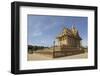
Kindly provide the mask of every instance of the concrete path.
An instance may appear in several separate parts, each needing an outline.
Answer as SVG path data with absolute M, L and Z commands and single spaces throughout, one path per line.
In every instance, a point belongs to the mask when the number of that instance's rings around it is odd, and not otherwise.
M 80 54 L 69 56 L 62 57 L 56 58 L 52 58 L 52 57 L 40 54 L 36 53 L 30 54 L 28 54 L 27 58 L 28 56 L 28 61 L 39 60 L 53 60 L 51 59 L 55 60 L 59 60 L 60 58 L 60 60 L 67 59 L 76 59 L 87 58 L 88 57 L 88 53 L 86 52 L 87 53 Z

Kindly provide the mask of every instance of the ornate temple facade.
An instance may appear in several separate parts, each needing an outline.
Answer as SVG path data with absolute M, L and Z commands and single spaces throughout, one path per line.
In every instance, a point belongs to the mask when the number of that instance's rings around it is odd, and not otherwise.
M 73 25 L 71 29 L 69 29 L 65 27 L 64 27 L 62 32 L 60 33 L 61 34 L 56 37 L 58 44 L 58 46 L 65 47 L 71 48 L 69 47 L 74 48 L 79 48 L 80 47 L 82 38 L 80 37 L 77 29 L 76 29 Z

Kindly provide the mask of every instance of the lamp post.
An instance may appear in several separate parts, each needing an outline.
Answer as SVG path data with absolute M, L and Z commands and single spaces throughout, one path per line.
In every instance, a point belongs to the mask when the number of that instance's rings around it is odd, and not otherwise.
M 53 41 L 53 59 L 55 56 L 55 41 Z

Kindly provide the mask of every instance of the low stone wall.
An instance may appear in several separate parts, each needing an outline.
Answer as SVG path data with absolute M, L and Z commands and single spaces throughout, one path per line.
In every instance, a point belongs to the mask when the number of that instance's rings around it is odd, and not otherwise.
M 70 50 L 68 51 L 58 51 L 54 53 L 54 58 L 59 57 L 69 56 L 78 54 L 83 53 L 84 53 L 84 50 L 75 50 L 77 51 L 73 50 L 74 51 Z
M 58 57 L 69 56 L 78 54 L 83 53 L 85 52 L 83 48 L 76 48 L 72 47 L 74 48 L 70 48 L 64 47 L 66 48 L 60 48 L 60 51 L 55 51 L 53 56 L 56 57 Z

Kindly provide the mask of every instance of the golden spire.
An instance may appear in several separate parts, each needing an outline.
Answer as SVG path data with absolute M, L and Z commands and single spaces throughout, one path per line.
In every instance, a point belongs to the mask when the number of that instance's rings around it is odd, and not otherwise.
M 76 27 L 75 29 L 75 25 L 76 24 L 72 25 L 72 29 L 74 29 L 75 31 Z

